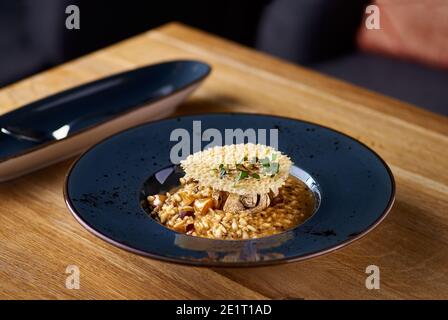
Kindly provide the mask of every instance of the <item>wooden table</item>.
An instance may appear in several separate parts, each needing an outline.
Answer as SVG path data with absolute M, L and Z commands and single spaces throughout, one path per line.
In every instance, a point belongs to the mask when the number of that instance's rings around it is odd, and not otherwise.
M 362 141 L 379 153 L 390 165 L 397 181 L 397 196 L 395 205 L 387 219 L 365 238 L 337 252 L 307 261 L 278 266 L 249 269 L 211 269 L 180 266 L 147 259 L 119 249 L 92 235 L 74 220 L 64 204 L 62 186 L 66 172 L 73 160 L 61 163 L 7 183 L 0 184 L 0 298 L 218 298 L 222 299 L 243 298 L 255 299 L 316 298 L 448 298 L 448 119 L 420 109 L 279 60 L 179 24 L 169 24 L 24 80 L 0 90 L 0 112 L 5 112 L 45 96 L 90 80 L 135 67 L 168 59 L 189 58 L 204 60 L 214 67 L 213 73 L 200 89 L 177 110 L 179 114 L 211 112 L 245 112 L 277 114 L 315 122 L 337 129 Z M 365 288 L 366 267 L 372 264 L 379 266 L 381 273 L 381 290 L 369 290 Z M 67 265 L 78 265 L 81 273 L 81 289 L 71 291 L 65 287 Z

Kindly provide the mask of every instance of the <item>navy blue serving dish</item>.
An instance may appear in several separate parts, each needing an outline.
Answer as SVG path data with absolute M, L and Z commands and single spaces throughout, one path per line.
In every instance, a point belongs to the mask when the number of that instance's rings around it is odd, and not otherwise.
M 112 244 L 135 253 L 165 261 L 200 266 L 240 267 L 269 265 L 306 259 L 324 254 L 343 247 L 364 236 L 381 222 L 389 212 L 394 201 L 395 189 L 394 179 L 386 163 L 371 149 L 347 135 L 316 124 L 292 119 L 265 115 L 241 114 L 210 114 L 180 117 L 154 122 L 131 129 L 104 140 L 83 154 L 74 164 L 67 175 L 65 187 L 65 197 L 67 205 L 76 219 L 91 232 Z M 202 131 L 213 127 L 224 134 L 224 129 L 278 129 L 278 149 L 290 156 L 301 179 L 305 181 L 320 199 L 319 207 L 313 216 L 301 225 L 277 235 L 251 240 L 214 240 L 190 236 L 167 229 L 147 214 L 143 200 L 148 194 L 174 186 L 181 173 L 170 161 L 170 150 L 177 142 L 170 139 L 171 131 L 182 127 L 192 135 L 192 122 L 201 120 Z M 157 185 L 153 180 L 155 173 L 164 175 Z

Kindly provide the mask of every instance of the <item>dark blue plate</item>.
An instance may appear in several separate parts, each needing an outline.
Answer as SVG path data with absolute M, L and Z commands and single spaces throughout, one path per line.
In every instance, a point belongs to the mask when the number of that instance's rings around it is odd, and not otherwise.
M 263 115 L 237 114 L 211 114 L 181 117 L 154 122 L 125 131 L 105 140 L 83 154 L 73 165 L 67 176 L 65 188 L 65 199 L 70 210 L 78 221 L 91 232 L 114 245 L 145 256 L 166 261 L 201 266 L 256 266 L 301 260 L 327 253 L 346 245 L 368 233 L 384 219 L 393 204 L 395 191 L 394 179 L 386 163 L 374 152 L 363 144 L 341 133 L 319 125 L 292 119 Z M 315 214 L 302 225 L 278 235 L 252 240 L 236 241 L 207 239 L 189 236 L 169 230 L 150 217 L 145 210 L 143 198 L 149 192 L 154 192 L 157 188 L 166 189 L 176 183 L 178 174 L 170 161 L 170 150 L 178 141 L 170 141 L 170 134 L 174 129 L 184 128 L 193 136 L 193 120 L 201 120 L 202 132 L 209 128 L 216 128 L 224 135 L 224 129 L 278 129 L 278 149 L 290 156 L 301 176 L 321 198 L 320 206 Z M 157 179 L 151 178 L 158 172 Z M 202 147 L 209 143 L 203 142 Z
M 151 120 L 159 119 L 172 112 L 174 108 L 191 94 L 210 73 L 211 67 L 203 62 L 191 60 L 172 60 L 142 67 L 116 74 L 69 89 L 33 102 L 0 116 L 0 182 L 5 181 L 52 164 L 80 153 L 104 138 L 123 130 Z

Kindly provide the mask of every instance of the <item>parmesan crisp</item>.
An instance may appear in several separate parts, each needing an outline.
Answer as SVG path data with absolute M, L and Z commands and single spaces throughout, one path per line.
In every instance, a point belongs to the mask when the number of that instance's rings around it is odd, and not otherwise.
M 228 145 L 210 148 L 204 151 L 194 153 L 181 162 L 181 165 L 186 174 L 184 178 L 197 180 L 200 186 L 212 187 L 215 190 L 224 191 L 241 195 L 260 194 L 272 192 L 277 193 L 279 188 L 283 186 L 288 177 L 292 163 L 289 157 L 271 147 L 259 144 L 244 144 Z M 256 163 L 261 173 L 255 174 L 249 171 L 248 176 L 245 172 L 243 178 L 237 179 L 236 176 L 242 172 L 238 169 L 242 162 L 249 163 Z

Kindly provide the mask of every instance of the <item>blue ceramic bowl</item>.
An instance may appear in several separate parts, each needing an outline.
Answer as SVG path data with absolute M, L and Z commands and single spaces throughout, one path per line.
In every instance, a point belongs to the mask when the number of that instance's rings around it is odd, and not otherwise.
M 378 155 L 365 145 L 341 133 L 319 125 L 293 119 L 264 115 L 238 114 L 210 114 L 174 118 L 150 123 L 122 132 L 103 141 L 86 152 L 74 163 L 67 176 L 65 187 L 66 203 L 76 219 L 91 232 L 103 239 L 121 248 L 153 258 L 171 262 L 202 266 L 217 266 L 234 267 L 267 265 L 301 260 L 317 256 L 345 246 L 367 234 L 384 219 L 393 204 L 395 191 L 394 179 L 388 166 Z M 178 141 L 170 141 L 170 134 L 175 129 L 184 128 L 193 136 L 192 122 L 200 119 L 202 132 L 209 128 L 215 128 L 224 135 L 224 129 L 278 129 L 278 149 L 290 156 L 295 165 L 294 173 L 307 183 L 320 199 L 319 208 L 312 217 L 298 227 L 277 235 L 251 240 L 214 240 L 184 235 L 168 229 L 149 216 L 145 210 L 144 199 L 147 194 L 166 190 L 178 182 L 179 173 L 170 161 L 170 150 Z M 154 180 L 155 173 L 165 175 L 163 184 Z M 203 147 L 210 142 L 201 142 Z

